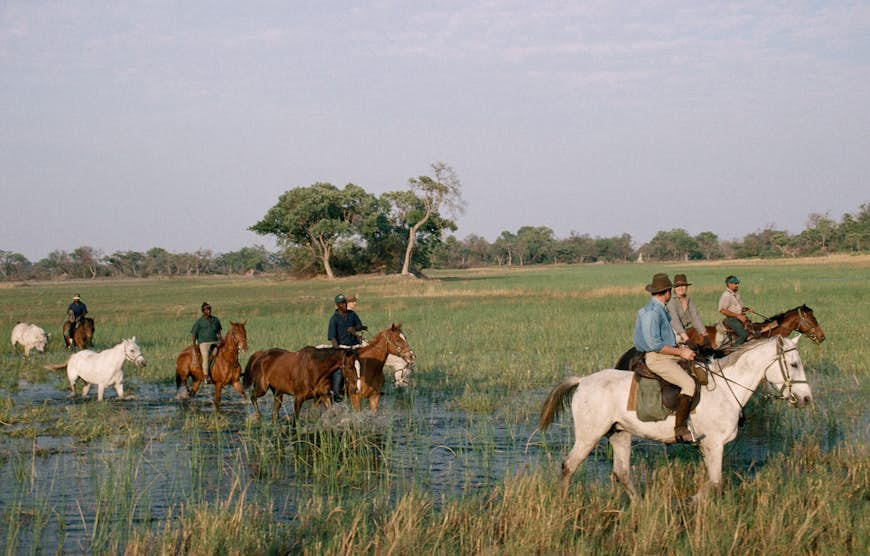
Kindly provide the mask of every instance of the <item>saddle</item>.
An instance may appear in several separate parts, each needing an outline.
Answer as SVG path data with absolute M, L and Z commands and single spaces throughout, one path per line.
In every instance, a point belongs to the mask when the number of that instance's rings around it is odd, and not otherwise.
M 628 400 L 628 410 L 637 410 L 638 418 L 642 421 L 656 421 L 665 419 L 676 411 L 681 388 L 664 380 L 649 369 L 644 360 L 644 353 L 638 351 L 629 362 L 629 370 L 635 373 Z M 690 406 L 692 410 L 696 407 L 700 400 L 701 386 L 708 383 L 706 369 L 703 365 L 681 360 L 679 365 L 686 370 L 695 382 L 695 392 Z

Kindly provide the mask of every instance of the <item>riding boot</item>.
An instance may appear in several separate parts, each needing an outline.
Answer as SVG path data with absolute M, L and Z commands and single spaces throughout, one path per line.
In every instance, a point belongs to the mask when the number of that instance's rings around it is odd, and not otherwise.
M 342 394 L 344 390 L 344 377 L 341 370 L 337 370 L 331 374 L 331 380 L 333 400 L 336 404 L 342 401 Z
M 676 411 L 675 432 L 675 442 L 682 443 L 697 444 L 697 440 L 687 426 L 687 423 L 691 408 L 692 397 L 682 394 L 678 397 L 678 403 Z

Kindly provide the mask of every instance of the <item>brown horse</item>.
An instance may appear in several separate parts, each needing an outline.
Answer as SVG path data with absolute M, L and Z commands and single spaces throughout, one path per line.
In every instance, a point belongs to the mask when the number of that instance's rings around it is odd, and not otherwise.
M 80 350 L 93 346 L 93 339 L 95 328 L 94 319 L 89 317 L 83 317 L 73 332 L 73 338 L 70 338 L 68 331 L 71 324 L 69 321 L 64 322 L 62 330 L 66 346 L 69 350 L 74 346 Z
M 749 339 L 763 338 L 777 336 L 787 336 L 796 330 L 811 339 L 814 343 L 819 344 L 825 340 L 825 334 L 814 316 L 813 310 L 803 305 L 770 317 L 761 322 L 756 323 L 748 322 L 746 327 Z M 697 331 L 691 328 L 686 330 L 689 337 L 688 346 L 694 348 L 705 347 Z M 726 347 L 733 343 L 733 333 L 729 330 L 727 336 L 718 347 Z M 706 326 L 708 338 L 712 339 L 717 337 L 717 326 Z
M 767 318 L 764 322 L 747 324 L 748 340 L 760 338 L 779 336 L 786 337 L 796 330 L 810 338 L 814 343 L 819 344 L 825 340 L 825 334 L 814 316 L 813 310 L 803 305 Z M 693 327 L 686 329 L 689 338 L 687 346 L 704 355 L 713 355 L 719 357 L 725 354 L 719 349 L 726 348 L 733 343 L 733 337 L 731 331 L 722 345 L 714 346 L 709 342 L 705 344 L 700 335 Z M 633 356 L 637 354 L 636 348 L 632 347 L 620 357 L 614 368 L 628 371 L 628 365 Z M 708 339 L 714 339 L 717 335 L 717 325 L 706 326 Z
M 340 369 L 347 379 L 356 376 L 357 351 L 349 348 L 316 348 L 309 346 L 293 352 L 278 348 L 255 352 L 248 361 L 244 375 L 244 388 L 250 388 L 250 399 L 256 411 L 257 419 L 262 417 L 256 400 L 264 395 L 270 389 L 274 395 L 273 420 L 277 418 L 283 402 L 283 394 L 294 396 L 294 423 L 298 417 L 305 400 L 318 396 L 326 400 L 327 407 L 331 404 L 328 378 L 335 370 Z
M 383 368 L 388 354 L 396 355 L 410 365 L 415 364 L 415 355 L 401 329 L 401 324 L 394 324 L 378 333 L 367 345 L 357 349 L 359 356 L 359 369 L 354 369 L 353 376 L 346 380 L 346 387 L 351 403 L 356 410 L 361 410 L 361 398 L 368 398 L 370 408 L 374 414 L 378 411 L 381 390 L 385 382 Z
M 247 351 L 248 345 L 245 326 L 247 321 L 238 323 L 230 321 L 231 326 L 229 331 L 223 339 L 218 343 L 211 369 L 211 377 L 215 387 L 215 408 L 220 409 L 221 395 L 223 387 L 231 384 L 241 396 L 245 397 L 240 378 L 242 370 L 239 361 L 239 353 Z M 179 390 L 182 384 L 186 387 L 188 398 L 196 395 L 205 377 L 200 360 L 199 349 L 194 345 L 190 345 L 180 352 L 176 361 L 176 386 Z M 192 378 L 192 385 L 187 381 Z

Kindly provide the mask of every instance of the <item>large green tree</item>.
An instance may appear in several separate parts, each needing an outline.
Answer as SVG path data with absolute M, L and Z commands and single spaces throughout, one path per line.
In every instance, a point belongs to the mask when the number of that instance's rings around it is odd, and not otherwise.
M 394 206 L 398 219 L 406 225 L 408 230 L 408 237 L 401 271 L 401 275 L 411 275 L 410 270 L 413 250 L 420 240 L 419 234 L 427 232 L 440 238 L 442 230 L 446 228 L 455 229 L 453 222 L 440 216 L 441 211 L 453 216 L 463 211 L 463 202 L 461 196 L 461 183 L 454 170 L 442 161 L 431 164 L 433 176 L 423 176 L 409 179 L 409 191 L 389 193 L 389 197 Z M 424 228 L 428 223 L 430 228 Z
M 298 187 L 285 192 L 261 220 L 249 228 L 258 234 L 275 236 L 279 244 L 287 248 L 302 246 L 308 249 L 312 256 L 321 264 L 326 275 L 331 279 L 335 276 L 330 261 L 336 242 L 342 238 L 348 238 L 358 233 L 358 225 L 371 206 L 375 204 L 376 199 L 360 187 L 349 183 L 341 190 L 331 184 L 318 182 L 307 187 Z

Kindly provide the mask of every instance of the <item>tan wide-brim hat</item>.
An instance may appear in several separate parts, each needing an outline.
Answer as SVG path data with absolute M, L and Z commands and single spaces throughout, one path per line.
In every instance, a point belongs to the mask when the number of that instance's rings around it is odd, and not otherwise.
M 667 274 L 663 273 L 658 273 L 653 276 L 652 281 L 649 285 L 645 286 L 646 291 L 655 294 L 670 290 L 673 286 Z
M 692 284 L 688 282 L 685 274 L 677 274 L 674 276 L 673 285 L 674 287 L 685 286 L 689 286 Z

